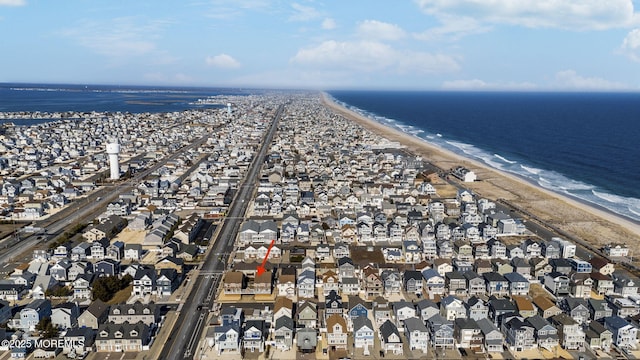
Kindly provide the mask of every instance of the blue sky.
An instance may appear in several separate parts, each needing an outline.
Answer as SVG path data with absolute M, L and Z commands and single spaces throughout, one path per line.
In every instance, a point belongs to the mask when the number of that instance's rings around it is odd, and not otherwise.
M 0 82 L 22 82 L 210 86 L 334 89 L 340 88 L 375 89 L 573 90 L 637 91 L 640 87 L 640 14 L 637 9 L 640 0 L 328 0 L 321 1 L 237 0 L 196 0 L 190 1 L 132 0 L 0 0 Z

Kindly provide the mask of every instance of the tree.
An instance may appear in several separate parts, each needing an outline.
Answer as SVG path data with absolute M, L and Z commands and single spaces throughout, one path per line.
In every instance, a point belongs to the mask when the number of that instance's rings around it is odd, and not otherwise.
M 70 288 L 65 286 L 54 286 L 53 288 L 49 289 L 46 290 L 45 295 L 51 297 L 67 297 L 72 295 L 74 291 Z
M 53 338 L 58 337 L 58 333 L 59 333 L 58 329 L 55 327 L 51 321 L 50 317 L 46 317 L 39 321 L 39 322 L 36 326 L 36 330 L 38 330 L 39 331 L 41 336 L 45 338 Z
M 108 302 L 115 294 L 117 292 L 125 288 L 130 284 L 133 279 L 132 276 L 127 274 L 121 278 L 117 276 L 111 276 L 101 277 L 95 280 L 92 285 L 93 287 L 93 298 L 102 300 L 104 302 Z

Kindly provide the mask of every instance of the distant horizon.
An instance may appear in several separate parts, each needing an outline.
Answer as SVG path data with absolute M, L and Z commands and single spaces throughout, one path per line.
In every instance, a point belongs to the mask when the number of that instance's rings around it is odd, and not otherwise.
M 0 82 L 0 86 L 8 86 L 12 85 L 25 86 L 33 85 L 54 86 L 75 86 L 79 87 L 86 86 L 98 87 L 147 88 L 178 89 L 212 89 L 258 90 L 261 91 L 297 91 L 320 92 L 342 91 L 385 92 L 423 92 L 446 93 L 511 93 L 534 94 L 538 93 L 577 94 L 583 93 L 588 94 L 640 94 L 640 89 L 616 90 L 590 89 L 498 89 L 453 89 L 431 88 L 331 88 L 324 89 L 306 88 L 287 88 L 248 86 L 231 86 L 197 85 L 145 84 L 115 84 L 103 83 L 45 82 Z

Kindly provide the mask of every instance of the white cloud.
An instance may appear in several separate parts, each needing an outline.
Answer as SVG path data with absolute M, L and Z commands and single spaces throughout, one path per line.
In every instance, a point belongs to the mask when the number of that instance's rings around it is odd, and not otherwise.
M 621 48 L 622 52 L 632 59 L 632 60 L 640 62 L 640 29 L 636 28 L 629 32 L 623 41 Z
M 212 56 L 206 58 L 206 64 L 210 66 L 221 68 L 231 69 L 238 68 L 242 65 L 238 61 L 231 56 L 225 53 L 210 57 Z
M 360 36 L 366 39 L 381 40 L 397 40 L 402 38 L 406 36 L 405 31 L 397 25 L 383 22 L 375 20 L 365 20 L 358 25 L 357 31 Z
M 386 44 L 374 41 L 340 42 L 331 40 L 323 42 L 317 46 L 300 49 L 291 60 L 291 62 L 319 69 L 325 69 L 347 70 L 364 73 L 382 71 L 390 71 L 398 73 L 405 73 L 410 72 L 423 73 L 451 72 L 460 69 L 456 59 L 447 55 L 419 52 L 399 51 Z
M 475 19 L 470 17 L 462 17 L 442 16 L 441 20 L 442 26 L 431 28 L 421 33 L 413 34 L 416 39 L 428 41 L 434 40 L 449 39 L 456 40 L 462 37 L 470 35 L 489 31 L 491 27 L 487 25 L 480 23 Z
M 475 19 L 476 25 L 481 26 L 505 24 L 533 28 L 554 28 L 572 30 L 599 30 L 628 27 L 639 23 L 640 15 L 634 12 L 633 0 L 488 0 L 415 0 L 422 11 L 439 19 L 443 24 L 442 28 L 455 30 L 460 24 L 455 25 L 463 19 Z M 463 26 L 461 30 L 472 33 L 475 29 Z
M 337 26 L 337 25 L 334 19 L 330 18 L 325 18 L 322 23 L 322 25 L 321 23 L 322 29 L 329 30 L 335 29 Z
M 24 0 L 0 0 L 0 6 L 22 6 L 26 5 L 26 1 Z
M 82 46 L 87 48 L 99 54 L 112 58 L 118 58 L 122 59 L 132 57 L 146 55 L 152 53 L 157 53 L 155 41 L 168 23 L 164 21 L 150 21 L 132 17 L 125 17 L 102 21 L 82 21 L 77 27 L 64 30 L 60 34 L 74 40 Z
M 470 79 L 468 80 L 452 80 L 443 82 L 442 88 L 446 90 L 533 90 L 537 88 L 535 84 L 527 82 L 520 83 L 506 82 L 508 83 L 494 82 L 487 82 L 477 79 Z
M 289 18 L 290 21 L 297 21 L 304 22 L 316 19 L 322 16 L 320 12 L 314 8 L 309 6 L 305 6 L 297 3 L 292 3 L 291 6 L 295 12 Z
M 578 74 L 573 70 L 565 70 L 558 72 L 555 76 L 556 86 L 561 89 L 578 90 L 628 90 L 630 89 L 628 85 L 622 83 L 610 81 L 602 78 L 594 77 L 585 77 Z
M 273 3 L 269 0 L 212 0 L 211 2 L 212 8 L 205 11 L 205 16 L 209 18 L 224 20 L 231 20 L 243 16 L 247 12 L 253 11 L 262 12 L 269 12 L 273 11 Z

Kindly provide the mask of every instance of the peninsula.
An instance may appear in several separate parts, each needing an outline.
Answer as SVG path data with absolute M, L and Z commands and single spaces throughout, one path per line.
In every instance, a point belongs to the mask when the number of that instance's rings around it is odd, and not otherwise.
M 639 273 L 633 258 L 640 240 L 638 224 L 535 186 L 526 181 L 433 146 L 423 140 L 372 121 L 334 103 L 327 94 L 306 92 L 265 92 L 261 95 L 215 97 L 199 102 L 229 104 L 225 107 L 164 114 L 93 113 L 0 113 L 0 118 L 17 120 L 0 135 L 1 207 L 6 236 L 0 241 L 3 278 L 0 282 L 0 349 L 15 357 L 166 359 L 342 359 L 410 359 L 488 357 L 505 359 L 639 357 L 637 333 L 640 326 Z M 118 134 L 120 164 L 109 164 L 106 137 Z M 34 126 L 19 126 L 20 118 L 48 120 Z

